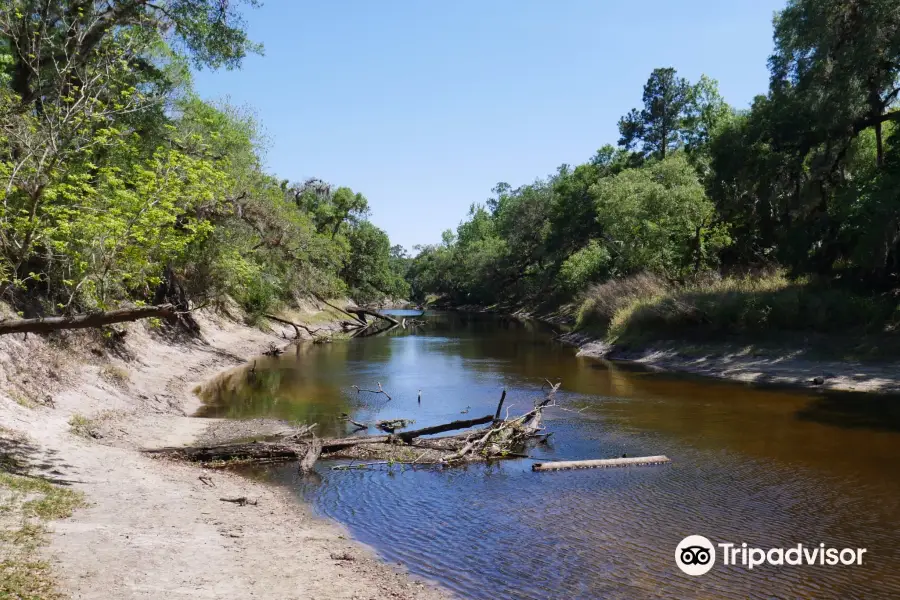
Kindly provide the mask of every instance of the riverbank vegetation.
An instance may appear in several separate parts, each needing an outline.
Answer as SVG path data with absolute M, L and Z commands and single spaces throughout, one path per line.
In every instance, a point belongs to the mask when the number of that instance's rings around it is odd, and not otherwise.
M 239 68 L 245 56 L 263 49 L 247 37 L 240 10 L 257 3 L 166 0 L 154 3 L 125 0 L 105 2 L 10 0 L 0 8 L 0 297 L 25 317 L 93 312 L 130 304 L 173 303 L 179 310 L 232 297 L 251 315 L 260 315 L 300 295 L 351 296 L 362 302 L 407 296 L 407 287 L 386 234 L 367 220 L 370 206 L 362 193 L 314 179 L 294 184 L 265 171 L 265 134 L 246 109 L 200 99 L 191 88 L 191 69 Z
M 745 110 L 728 106 L 710 77 L 688 82 L 672 68 L 654 69 L 643 88 L 642 104 L 619 119 L 619 144 L 603 146 L 586 164 L 561 166 L 551 176 L 516 188 L 501 182 L 485 205 L 473 204 L 467 219 L 437 245 L 423 247 L 407 267 L 414 298 L 438 293 L 450 304 L 551 310 L 571 302 L 578 305 L 579 324 L 613 340 L 638 336 L 667 336 L 700 331 L 714 336 L 775 331 L 842 331 L 891 333 L 898 315 L 894 292 L 900 284 L 900 136 L 897 129 L 900 62 L 900 22 L 897 0 L 864 3 L 833 0 L 791 0 L 775 19 L 770 88 Z

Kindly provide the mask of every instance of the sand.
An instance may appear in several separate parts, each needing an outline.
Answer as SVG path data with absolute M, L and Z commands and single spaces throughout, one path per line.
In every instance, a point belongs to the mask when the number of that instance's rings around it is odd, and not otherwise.
M 85 342 L 81 348 L 61 350 L 37 336 L 3 336 L 0 348 L 0 425 L 27 437 L 29 443 L 18 445 L 19 458 L 29 461 L 34 472 L 83 490 L 89 504 L 67 519 L 51 523 L 50 544 L 42 550 L 51 563 L 61 592 L 74 599 L 264 598 L 317 599 L 447 598 L 449 593 L 379 560 L 372 549 L 354 541 L 339 524 L 316 516 L 287 490 L 255 482 L 235 474 L 150 458 L 140 453 L 141 448 L 188 444 L 212 431 L 231 429 L 216 420 L 190 418 L 200 402 L 190 391 L 201 381 L 268 348 L 271 343 L 285 344 L 280 331 L 267 333 L 211 315 L 199 315 L 204 339 L 176 341 L 153 332 L 146 324 L 129 324 L 123 343 L 113 350 L 98 351 L 95 343 Z M 74 434 L 69 422 L 75 414 L 90 419 L 88 438 Z M 219 499 L 242 496 L 254 499 L 258 504 L 239 506 Z M 23 390 L 40 399 L 38 405 L 22 406 Z M 200 481 L 199 475 L 209 475 L 212 485 Z
M 703 376 L 749 383 L 768 384 L 852 392 L 883 393 L 900 393 L 900 364 L 895 362 L 873 363 L 853 361 L 830 361 L 805 359 L 800 351 L 787 350 L 776 352 L 757 353 L 752 348 L 711 350 L 705 353 L 685 352 L 677 342 L 663 343 L 641 350 L 624 351 L 589 336 L 577 334 L 567 334 L 560 337 L 563 342 L 579 347 L 578 355 L 611 360 L 630 362 L 665 371 L 685 372 Z

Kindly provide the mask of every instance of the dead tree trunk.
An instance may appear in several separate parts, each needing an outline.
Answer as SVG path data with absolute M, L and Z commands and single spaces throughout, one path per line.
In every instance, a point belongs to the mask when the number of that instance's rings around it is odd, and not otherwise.
M 79 315 L 15 320 L 8 320 L 0 322 L 0 335 L 15 333 L 44 333 L 64 329 L 77 329 L 98 327 L 121 322 L 129 322 L 152 317 L 163 318 L 169 318 L 176 314 L 175 307 L 169 303 L 164 305 L 115 310 L 111 311 Z
M 144 451 L 149 454 L 178 457 L 193 462 L 240 461 L 252 460 L 258 462 L 270 462 L 298 460 L 306 450 L 305 445 L 293 444 L 258 442 L 226 444 L 215 446 L 195 447 L 164 448 Z
M 315 334 L 321 329 L 312 330 L 305 325 L 297 323 L 269 314 L 264 314 L 263 316 L 268 319 L 274 321 L 287 325 L 289 325 L 293 327 L 295 331 L 295 337 L 299 339 L 300 335 L 299 329 L 301 328 L 305 330 L 310 336 L 315 337 Z
M 307 448 L 305 453 L 299 463 L 298 467 L 300 474 L 307 474 L 313 472 L 313 467 L 321 454 L 323 446 L 322 440 L 318 438 L 314 438 Z
M 492 415 L 488 415 L 483 417 L 475 419 L 454 421 L 450 423 L 414 430 L 394 434 L 390 437 L 401 441 L 407 445 L 415 438 L 427 435 L 435 434 L 455 430 L 464 429 L 478 425 L 490 423 L 494 420 Z
M 387 321 L 393 326 L 398 326 L 401 324 L 397 320 L 390 316 L 366 308 L 350 307 L 346 311 L 356 313 L 359 319 L 364 321 L 362 314 L 363 315 L 367 315 Z
M 321 302 L 333 309 L 349 316 L 358 322 L 362 326 L 366 325 L 366 322 L 358 316 L 351 313 L 332 304 L 320 296 L 316 294 L 313 295 Z

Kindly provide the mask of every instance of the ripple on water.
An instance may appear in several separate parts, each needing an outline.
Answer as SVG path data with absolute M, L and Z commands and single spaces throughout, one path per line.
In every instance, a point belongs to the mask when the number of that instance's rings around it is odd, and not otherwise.
M 257 362 L 259 374 L 249 382 L 243 375 L 224 382 L 216 405 L 223 415 L 316 419 L 323 432 L 343 430 L 340 413 L 353 411 L 363 419 L 414 417 L 418 427 L 454 419 L 464 410 L 472 416 L 493 413 L 500 389 L 506 388 L 513 415 L 529 406 L 546 378 L 563 380 L 562 404 L 589 408 L 586 413 L 549 412 L 547 427 L 554 432 L 551 447 L 533 450 L 541 460 L 668 454 L 671 465 L 533 474 L 528 460 L 448 470 L 330 471 L 323 462 L 321 484 L 296 480 L 293 467 L 275 469 L 275 476 L 309 498 L 319 511 L 342 522 L 389 560 L 402 562 L 415 573 L 437 580 L 467 599 L 608 598 L 900 598 L 900 471 L 896 467 L 900 438 L 900 404 L 777 391 L 651 375 L 578 359 L 525 325 L 507 320 L 493 327 L 484 317 L 468 318 L 460 325 L 429 323 L 417 334 L 299 348 L 296 356 Z M 712 540 L 767 548 L 802 544 L 868 548 L 864 566 L 760 567 L 752 571 L 719 563 L 706 575 L 693 579 L 675 568 L 674 549 L 689 534 L 703 534 Z M 355 393 L 349 386 L 371 387 L 381 381 L 394 399 Z
M 896 530 L 862 540 L 841 522 L 845 513 L 828 511 L 842 501 L 822 494 L 821 483 L 791 469 L 779 469 L 722 454 L 708 467 L 691 449 L 684 449 L 670 465 L 631 469 L 531 473 L 527 461 L 453 471 L 412 470 L 328 472 L 320 488 L 306 490 L 320 511 L 347 524 L 356 536 L 377 548 L 386 558 L 406 564 L 415 573 L 439 581 L 465 598 L 683 598 L 858 597 L 891 597 L 900 592 L 900 576 L 890 569 L 891 560 L 876 561 L 865 571 L 836 567 L 768 567 L 753 571 L 720 565 L 703 578 L 690 578 L 674 568 L 674 548 L 685 535 L 700 533 L 714 540 L 767 548 L 798 543 L 853 547 L 866 544 L 884 558 L 897 540 Z M 871 582 L 872 570 L 878 571 L 878 585 Z M 856 511 L 857 505 L 847 501 L 843 508 Z

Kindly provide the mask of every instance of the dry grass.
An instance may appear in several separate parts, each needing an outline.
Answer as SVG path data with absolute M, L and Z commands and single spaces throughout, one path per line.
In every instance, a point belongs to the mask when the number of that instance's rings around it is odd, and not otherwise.
M 21 406 L 25 408 L 32 409 L 36 407 L 37 403 L 32 400 L 22 392 L 16 389 L 10 389 L 7 393 L 12 400 Z
M 880 335 L 893 330 L 900 317 L 895 300 L 888 296 L 860 296 L 845 289 L 789 279 L 781 272 L 760 276 L 726 277 L 709 276 L 680 287 L 669 286 L 650 276 L 642 275 L 597 286 L 590 290 L 581 308 L 578 326 L 604 336 L 607 341 L 628 344 L 664 339 L 722 339 L 774 335 L 782 333 Z
M 0 471 L 0 598 L 39 600 L 49 600 L 62 597 L 56 590 L 53 575 L 47 562 L 41 559 L 39 550 L 47 541 L 46 521 L 70 516 L 75 509 L 84 504 L 83 494 L 54 484 L 41 478 L 13 474 Z
M 103 379 L 121 388 L 127 388 L 131 381 L 130 372 L 126 369 L 116 365 L 109 364 L 101 367 L 100 374 Z
M 69 423 L 72 433 L 81 437 L 88 438 L 94 437 L 95 425 L 95 421 L 80 414 L 75 414 L 70 418 Z
M 604 283 L 592 286 L 585 294 L 577 318 L 578 327 L 595 330 L 604 331 L 608 329 L 618 313 L 636 302 L 649 300 L 661 296 L 669 291 L 670 287 L 663 279 L 651 274 L 639 274 L 628 278 L 611 280 Z

